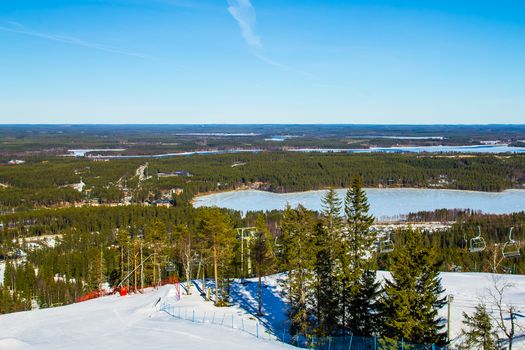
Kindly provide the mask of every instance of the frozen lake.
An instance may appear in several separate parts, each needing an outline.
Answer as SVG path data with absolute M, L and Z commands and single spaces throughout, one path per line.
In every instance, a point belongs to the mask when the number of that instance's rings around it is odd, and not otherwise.
M 525 147 L 515 147 L 507 145 L 468 145 L 466 146 L 417 146 L 395 147 L 373 147 L 366 149 L 330 149 L 308 148 L 291 149 L 290 151 L 310 153 L 497 153 L 525 153 Z
M 375 147 L 364 149 L 358 149 L 346 148 L 342 149 L 330 148 L 297 148 L 283 149 L 288 152 L 311 153 L 345 153 L 349 154 L 360 153 L 462 153 L 469 154 L 473 153 L 478 154 L 488 153 L 492 154 L 507 153 L 516 153 L 525 154 L 525 147 L 515 147 L 507 145 L 471 145 L 467 146 L 418 146 L 396 147 Z M 115 159 L 124 158 L 162 158 L 180 156 L 203 155 L 226 154 L 249 153 L 256 153 L 263 152 L 264 149 L 254 148 L 248 149 L 209 150 L 195 151 L 184 151 L 172 153 L 140 155 L 93 155 L 92 158 L 110 158 Z M 75 150 L 69 150 L 70 154 L 79 157 L 84 157 L 89 152 L 111 152 L 124 151 L 124 149 L 77 149 Z M 267 141 L 282 141 L 293 136 L 282 136 L 280 137 L 273 137 Z
M 71 155 L 77 157 L 83 157 L 87 154 L 85 153 L 94 152 L 120 152 L 126 150 L 124 149 L 72 149 L 67 151 L 71 153 L 68 155 Z
M 480 210 L 485 213 L 501 214 L 521 211 L 525 211 L 525 190 L 509 190 L 502 192 L 483 192 L 437 189 L 384 188 L 366 188 L 371 212 L 378 220 L 419 211 L 440 209 L 444 208 L 451 209 L 469 209 Z M 269 192 L 253 190 L 224 192 L 197 197 L 194 202 L 194 207 L 209 206 L 217 206 L 247 212 L 245 211 L 284 209 L 288 203 L 293 207 L 301 204 L 311 210 L 321 210 L 321 200 L 326 191 L 322 190 L 279 194 Z M 340 198 L 344 198 L 346 189 L 337 189 Z

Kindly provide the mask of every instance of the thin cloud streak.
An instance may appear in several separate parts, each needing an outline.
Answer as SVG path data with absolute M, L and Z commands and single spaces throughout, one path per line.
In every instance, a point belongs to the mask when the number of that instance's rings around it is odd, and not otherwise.
M 292 68 L 280 63 L 273 60 L 257 52 L 253 51 L 251 51 L 252 55 L 262 61 L 268 64 L 276 67 L 283 71 L 297 74 L 309 78 L 314 78 L 314 75 L 308 72 Z
M 309 78 L 313 78 L 313 75 L 307 72 L 295 69 L 287 66 L 271 59 L 262 53 L 263 45 L 260 36 L 257 34 L 255 29 L 257 20 L 255 8 L 252 5 L 250 0 L 228 0 L 229 8 L 228 6 L 228 11 L 237 22 L 241 30 L 242 37 L 250 47 L 250 53 L 259 60 L 275 67 L 283 71 L 301 75 Z
M 250 1 L 251 0 L 228 0 L 229 8 L 228 6 L 228 11 L 237 22 L 241 30 L 242 35 L 245 40 L 250 46 L 257 47 L 262 47 L 261 39 L 255 32 L 256 19 L 256 15 L 255 10 Z
M 72 45 L 84 47 L 128 56 L 140 58 L 153 58 L 143 54 L 128 51 L 115 47 L 86 41 L 75 37 L 52 34 L 51 33 L 34 31 L 29 29 L 17 22 L 7 22 L 13 27 L 0 26 L 0 31 L 8 32 L 31 36 Z

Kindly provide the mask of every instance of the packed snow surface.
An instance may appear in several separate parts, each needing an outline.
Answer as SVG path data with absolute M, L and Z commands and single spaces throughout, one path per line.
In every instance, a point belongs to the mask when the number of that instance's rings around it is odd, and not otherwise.
M 165 286 L 155 290 L 150 290 L 144 293 L 122 297 L 115 295 L 61 307 L 8 314 L 0 316 L 0 350 L 35 349 L 192 349 L 286 349 L 290 346 L 274 340 L 261 339 L 240 330 L 214 324 L 200 324 L 189 321 L 176 319 L 163 312 L 158 311 L 160 307 L 154 305 L 159 298 L 172 300 L 173 304 L 180 303 L 173 298 L 175 286 Z M 238 308 L 215 308 L 211 302 L 205 302 L 197 294 L 182 298 L 180 306 L 188 310 L 197 309 L 201 311 L 208 309 L 215 309 L 235 314 L 239 318 L 244 312 Z
M 278 279 L 286 278 L 284 274 L 264 277 L 263 300 L 263 317 L 257 320 L 257 284 L 255 279 L 234 283 L 232 287 L 233 306 L 219 309 L 199 295 L 200 282 L 194 282 L 192 295 L 186 295 L 181 287 L 182 297 L 178 300 L 175 286 L 166 286 L 140 294 L 122 297 L 115 295 L 62 307 L 9 314 L 0 316 L 0 349 L 114 349 L 118 348 L 167 349 L 286 349 L 291 347 L 274 339 L 287 329 L 286 304 L 282 297 Z M 495 279 L 512 285 L 504 295 L 504 304 L 515 306 L 522 316 L 525 310 L 525 275 L 497 275 L 481 273 L 441 273 L 442 282 L 447 294 L 455 296 L 451 306 L 451 337 L 457 341 L 462 325 L 462 312 L 471 314 L 479 301 L 483 301 L 494 312 L 489 293 Z M 521 336 L 513 348 L 525 349 Z M 378 279 L 390 278 L 388 272 L 379 272 Z M 447 311 L 445 306 L 440 312 L 440 316 L 446 317 Z M 521 317 L 517 321 L 525 325 Z

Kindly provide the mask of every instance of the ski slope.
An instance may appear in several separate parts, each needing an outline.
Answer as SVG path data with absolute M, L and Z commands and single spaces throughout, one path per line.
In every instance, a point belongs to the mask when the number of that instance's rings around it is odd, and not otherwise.
M 0 349 L 18 350 L 23 349 L 187 349 L 193 350 L 202 348 L 217 349 L 286 349 L 292 347 L 276 341 L 260 339 L 239 330 L 218 325 L 198 324 L 187 321 L 174 319 L 154 306 L 158 299 L 173 299 L 174 286 L 163 286 L 156 290 L 150 290 L 143 294 L 122 297 L 115 295 L 61 307 L 9 314 L 0 316 Z M 182 298 L 180 305 L 187 308 L 213 309 L 211 302 L 205 302 L 197 295 Z M 222 308 L 231 313 L 244 313 L 239 308 Z
M 291 349 L 292 347 L 275 340 L 275 336 L 281 337 L 281 333 L 287 329 L 286 304 L 282 297 L 279 282 L 285 275 L 271 275 L 264 279 L 263 298 L 263 317 L 256 320 L 257 304 L 257 284 L 255 279 L 233 283 L 231 293 L 234 301 L 232 307 L 218 308 L 203 299 L 194 285 L 192 295 L 184 295 L 178 300 L 174 286 L 165 286 L 139 294 L 122 297 L 115 295 L 62 307 L 9 314 L 0 316 L 0 349 L 104 349 L 127 348 L 160 349 L 198 349 L 202 348 L 223 349 Z M 472 313 L 479 300 L 484 301 L 490 309 L 491 305 L 489 294 L 495 276 L 513 285 L 506 293 L 504 301 L 515 306 L 521 313 L 525 313 L 525 276 L 515 275 L 496 275 L 480 273 L 441 273 L 442 281 L 447 293 L 455 296 L 451 309 L 451 333 L 456 342 L 461 330 L 462 312 Z M 514 349 L 525 349 L 525 342 L 521 338 L 516 341 Z M 388 278 L 388 272 L 378 272 L 378 279 Z M 441 310 L 440 315 L 446 317 L 447 307 Z M 169 311 L 173 316 L 161 310 L 161 306 Z M 525 327 L 525 323 L 520 317 L 519 322 Z M 200 282 L 194 282 L 200 290 Z

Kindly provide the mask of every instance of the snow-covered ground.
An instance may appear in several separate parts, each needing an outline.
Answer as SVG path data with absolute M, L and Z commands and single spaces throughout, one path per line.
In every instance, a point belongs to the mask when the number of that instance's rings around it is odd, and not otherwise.
M 202 348 L 217 349 L 285 349 L 290 347 L 277 341 L 261 339 L 240 330 L 218 325 L 193 323 L 189 321 L 175 319 L 163 312 L 158 311 L 159 307 L 154 305 L 158 299 L 171 299 L 174 304 L 174 286 L 165 286 L 155 290 L 151 290 L 142 295 L 130 295 L 123 297 L 115 295 L 61 307 L 9 314 L 0 316 L 0 349 L 120 349 L 198 349 Z M 214 308 L 210 302 L 205 302 L 197 295 L 182 298 L 179 306 L 189 309 L 215 309 L 226 312 L 243 314 L 243 311 L 237 308 Z
M 278 280 L 284 275 L 273 275 L 264 279 L 263 298 L 263 312 L 266 316 L 259 318 L 254 317 L 257 311 L 257 284 L 255 279 L 234 283 L 231 291 L 234 302 L 231 307 L 218 308 L 208 301 L 204 301 L 197 289 L 193 285 L 193 294 L 187 296 L 181 288 L 182 296 L 178 301 L 175 286 L 165 286 L 156 290 L 152 289 L 143 294 L 122 297 L 114 295 L 68 306 L 10 314 L 0 316 L 0 349 L 108 349 L 112 348 L 183 349 L 211 348 L 216 349 L 275 349 L 291 347 L 276 340 L 287 327 L 286 312 L 287 307 L 281 296 Z M 479 300 L 483 301 L 490 307 L 489 290 L 493 284 L 493 275 L 480 273 L 442 273 L 441 278 L 447 294 L 454 295 L 451 311 L 451 323 L 452 337 L 456 338 L 460 333 L 463 312 L 472 313 Z M 525 276 L 511 275 L 496 275 L 514 285 L 505 294 L 505 302 L 513 305 L 520 311 L 525 311 Z M 515 344 L 515 349 L 525 349 L 525 342 Z M 387 273 L 380 272 L 379 278 L 389 277 Z M 441 310 L 441 316 L 446 317 L 446 307 Z M 201 282 L 195 282 L 199 289 Z
M 451 307 L 451 338 L 457 344 L 462 328 L 463 313 L 472 314 L 475 310 L 475 306 L 480 302 L 485 303 L 489 311 L 496 317 L 496 310 L 490 295 L 495 279 L 500 285 L 507 282 L 511 286 L 506 290 L 503 300 L 504 304 L 514 306 L 521 315 L 525 315 L 525 275 L 499 275 L 484 273 L 441 273 L 442 284 L 445 289 L 445 294 L 450 294 L 454 297 Z M 286 305 L 279 295 L 279 286 L 276 278 L 283 275 L 275 275 L 265 278 L 266 287 L 263 291 L 263 300 L 265 319 L 268 328 L 281 338 L 280 331 L 287 327 L 285 311 Z M 243 285 L 239 284 L 234 285 L 232 294 L 238 306 L 255 314 L 256 310 L 257 286 L 254 278 L 252 283 Z M 525 349 L 525 336 L 517 337 L 514 349 Z M 378 278 L 382 280 L 389 277 L 389 272 L 379 271 Z M 447 305 L 440 310 L 440 316 L 447 319 Z M 518 317 L 517 322 L 525 328 L 525 318 Z M 524 333 L 517 330 L 516 335 Z
M 446 294 L 452 295 L 454 299 L 451 305 L 451 338 L 456 340 L 460 334 L 462 326 L 463 311 L 470 315 L 475 311 L 475 306 L 481 302 L 485 303 L 488 310 L 496 317 L 496 311 L 491 294 L 494 284 L 494 280 L 498 280 L 498 284 L 508 283 L 510 286 L 504 294 L 503 303 L 506 305 L 511 305 L 515 307 L 520 315 L 524 315 L 525 311 L 525 275 L 499 275 L 484 273 L 441 273 L 442 283 L 446 290 Z M 525 332 L 516 330 L 517 340 L 514 349 L 525 349 L 525 340 L 523 335 Z M 522 316 L 517 318 L 517 321 L 522 327 L 525 326 L 525 318 Z M 447 307 L 445 306 L 440 312 L 440 316 L 447 318 Z M 507 320 L 509 315 L 505 315 Z M 502 333 L 499 337 L 504 337 Z

